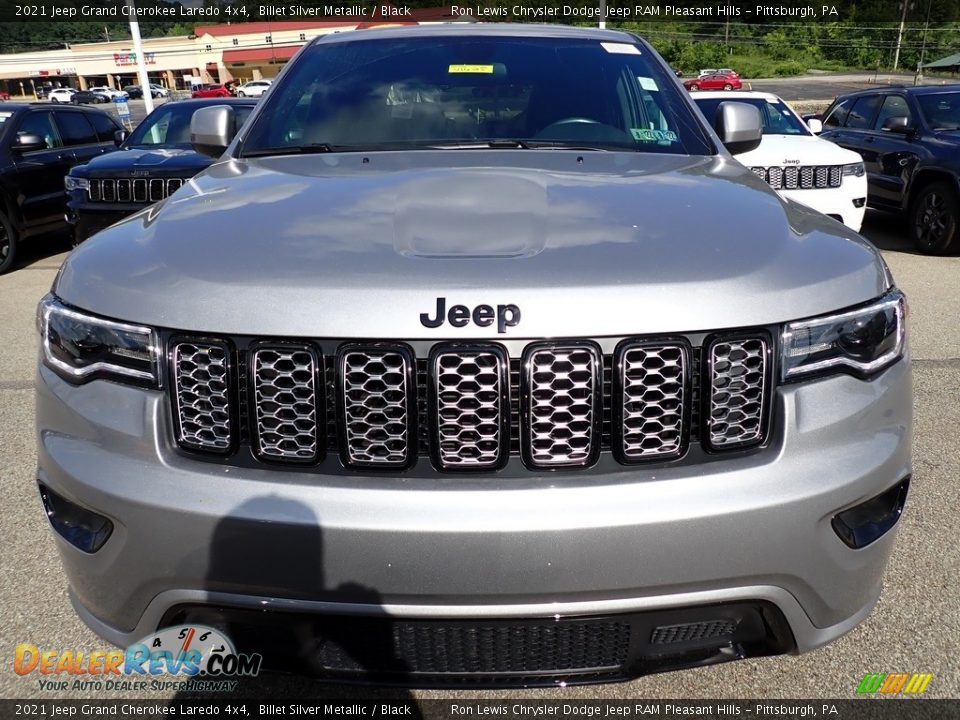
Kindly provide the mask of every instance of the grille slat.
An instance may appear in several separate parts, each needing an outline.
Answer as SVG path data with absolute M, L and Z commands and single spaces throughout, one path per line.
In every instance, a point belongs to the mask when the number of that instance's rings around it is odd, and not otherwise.
M 790 190 L 803 189 L 829 189 L 841 187 L 842 183 L 842 166 L 788 166 L 784 167 L 774 166 L 767 167 L 755 166 L 750 168 L 754 174 L 763 179 L 774 189 L 786 189 Z
M 614 400 L 618 405 L 621 439 L 617 447 L 625 461 L 632 461 L 678 457 L 684 452 L 689 381 L 688 358 L 685 345 L 671 343 L 667 344 L 629 344 L 621 347 L 617 365 L 619 369 Z
M 612 355 L 602 355 L 594 342 L 529 343 L 520 357 L 510 357 L 498 343 L 438 343 L 426 357 L 417 358 L 410 347 L 400 343 L 347 343 L 326 357 L 311 343 L 282 340 L 260 341 L 236 339 L 240 352 L 231 351 L 233 341 L 184 337 L 171 344 L 171 372 L 178 444 L 189 450 L 225 454 L 246 446 L 261 462 L 314 463 L 333 452 L 346 467 L 404 469 L 427 457 L 439 471 L 500 470 L 515 455 L 529 468 L 574 468 L 592 465 L 606 449 L 622 464 L 668 462 L 685 456 L 692 443 L 717 452 L 761 444 L 766 436 L 772 367 L 769 336 L 760 332 L 709 336 L 702 349 L 685 338 L 623 340 Z
M 709 408 L 707 420 L 707 441 L 712 448 L 725 449 L 753 444 L 763 440 L 767 384 L 769 379 L 768 341 L 760 337 L 717 338 L 709 345 L 708 360 L 710 365 Z
M 573 467 L 591 464 L 599 453 L 602 416 L 602 361 L 598 351 L 590 344 L 550 345 L 528 347 L 524 360 L 522 400 L 524 420 L 520 431 L 526 435 L 521 448 L 529 465 L 539 467 Z
M 233 442 L 233 423 L 230 399 L 231 394 L 230 351 L 226 345 L 198 341 L 177 343 L 173 348 L 172 361 L 173 365 L 175 410 L 178 429 L 178 442 L 189 449 L 225 453 L 231 449 Z
M 429 380 L 433 398 L 428 409 L 434 425 L 434 454 L 437 464 L 444 469 L 484 469 L 500 465 L 509 446 L 509 425 L 507 421 L 509 409 L 509 392 L 506 354 L 501 349 L 491 346 L 473 348 L 441 347 L 435 348 L 431 355 Z
M 339 352 L 337 381 L 340 385 L 338 396 L 341 412 L 340 430 L 343 436 L 342 458 L 345 464 L 364 467 L 395 467 L 408 465 L 414 457 L 416 420 L 416 391 L 414 385 L 415 363 L 411 352 L 402 346 L 348 346 Z
M 317 377 L 322 377 L 322 368 L 315 352 L 306 347 L 264 346 L 256 348 L 251 354 L 251 363 L 256 451 L 262 457 L 272 460 L 311 462 L 319 457 L 321 449 L 319 432 L 323 427 L 322 409 L 324 404 Z

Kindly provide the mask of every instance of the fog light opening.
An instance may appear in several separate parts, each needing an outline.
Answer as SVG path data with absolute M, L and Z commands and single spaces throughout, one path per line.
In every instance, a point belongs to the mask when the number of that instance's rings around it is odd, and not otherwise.
M 108 518 L 81 507 L 57 494 L 42 484 L 38 484 L 42 502 L 48 518 L 54 530 L 71 544 L 86 553 L 95 553 L 100 549 L 112 534 L 113 524 Z
M 832 526 L 835 532 L 846 545 L 855 549 L 860 549 L 872 543 L 890 530 L 897 522 L 902 514 L 909 488 L 910 476 L 906 476 L 902 481 L 883 493 L 854 507 L 839 513 L 832 520 Z
M 866 200 L 865 196 L 861 198 L 856 198 L 852 201 L 855 208 L 860 208 L 864 207 Z

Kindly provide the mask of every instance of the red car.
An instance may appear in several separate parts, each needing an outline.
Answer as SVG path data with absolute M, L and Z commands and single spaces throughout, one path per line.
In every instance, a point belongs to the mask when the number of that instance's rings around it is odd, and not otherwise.
M 11 97 L 9 93 L 5 91 L 0 90 L 0 101 L 6 101 L 10 100 Z
M 205 84 L 192 91 L 192 98 L 204 98 L 227 97 L 231 97 L 231 94 L 227 88 L 221 84 Z
M 734 75 L 717 73 L 703 76 L 684 81 L 683 84 L 689 91 L 710 90 L 738 90 L 742 88 L 742 83 L 739 77 Z

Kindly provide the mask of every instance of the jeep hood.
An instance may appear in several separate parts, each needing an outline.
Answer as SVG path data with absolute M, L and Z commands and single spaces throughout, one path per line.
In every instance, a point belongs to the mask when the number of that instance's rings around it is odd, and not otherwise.
M 202 332 L 281 336 L 396 338 L 498 338 L 496 325 L 428 328 L 420 323 L 420 313 L 434 313 L 439 297 L 464 306 L 515 304 L 523 318 L 505 337 L 597 336 L 696 331 L 778 323 L 861 303 L 882 294 L 889 284 L 885 266 L 873 246 L 840 224 L 777 195 L 741 165 L 730 158 L 547 150 L 447 150 L 332 154 L 220 161 L 165 201 L 126 219 L 81 245 L 64 263 L 54 290 L 67 303 L 102 315 L 155 326 Z
M 190 176 L 200 172 L 212 164 L 213 159 L 196 152 L 191 148 L 171 146 L 154 148 L 135 147 L 111 152 L 95 157 L 85 164 L 76 167 L 71 175 L 82 177 L 112 177 L 116 176 L 157 177 L 167 177 L 172 174 Z

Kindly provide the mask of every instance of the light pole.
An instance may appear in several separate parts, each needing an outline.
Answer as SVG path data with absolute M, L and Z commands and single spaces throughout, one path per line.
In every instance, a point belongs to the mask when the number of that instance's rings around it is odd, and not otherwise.
M 129 14 L 129 22 L 136 58 L 137 67 L 140 84 L 147 114 L 151 113 L 154 109 L 152 93 L 146 68 L 145 61 L 134 0 L 126 0 Z
M 606 29 L 606 15 L 607 5 L 606 0 L 599 0 L 599 29 Z

